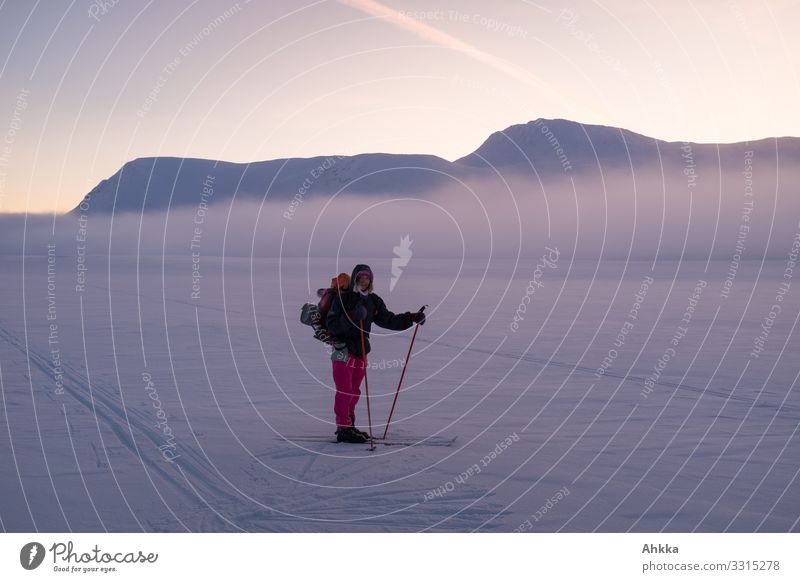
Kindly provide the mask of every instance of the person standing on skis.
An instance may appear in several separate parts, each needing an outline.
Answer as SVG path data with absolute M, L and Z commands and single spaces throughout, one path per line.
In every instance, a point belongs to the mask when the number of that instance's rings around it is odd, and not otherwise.
M 360 385 L 366 373 L 367 355 L 371 350 L 369 336 L 372 323 L 389 330 L 402 331 L 408 329 L 415 323 L 424 324 L 425 318 L 423 311 L 395 314 L 388 310 L 382 298 L 373 292 L 373 273 L 368 265 L 359 264 L 353 269 L 349 288 L 339 292 L 333 301 L 326 319 L 326 327 L 340 342 L 331 354 L 334 383 L 336 387 L 334 410 L 337 428 L 336 432 L 337 442 L 363 443 L 368 440 L 369 434 L 355 428 L 355 409 L 360 396 Z M 362 325 L 363 329 L 364 352 L 362 355 Z

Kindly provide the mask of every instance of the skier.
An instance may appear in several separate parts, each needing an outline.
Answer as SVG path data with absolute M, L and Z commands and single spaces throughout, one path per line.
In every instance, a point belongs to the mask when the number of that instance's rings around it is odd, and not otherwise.
M 369 439 L 369 434 L 355 428 L 355 408 L 360 396 L 360 385 L 366 373 L 367 360 L 366 355 L 370 352 L 369 333 L 373 322 L 383 328 L 400 331 L 410 328 L 414 323 L 425 324 L 424 310 L 395 314 L 388 310 L 382 298 L 373 292 L 373 273 L 368 265 L 359 264 L 353 269 L 349 288 L 338 293 L 331 306 L 326 319 L 326 326 L 329 332 L 344 343 L 344 347 L 334 349 L 331 355 L 334 382 L 336 389 L 334 408 L 337 428 L 336 432 L 337 442 L 364 443 Z M 362 353 L 362 334 L 360 326 L 363 322 L 364 355 Z

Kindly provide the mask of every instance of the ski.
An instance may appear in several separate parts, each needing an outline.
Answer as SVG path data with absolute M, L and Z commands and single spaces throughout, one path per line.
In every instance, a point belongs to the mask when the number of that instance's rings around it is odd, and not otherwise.
M 386 439 L 374 438 L 375 445 L 410 447 L 413 446 L 439 446 L 448 447 L 453 445 L 458 437 L 442 437 L 435 436 L 431 437 L 411 438 L 406 437 L 390 438 Z M 299 436 L 294 436 L 276 437 L 277 440 L 296 442 L 302 442 L 342 444 L 354 444 L 352 443 L 338 443 L 335 437 L 330 437 L 310 435 L 301 435 Z M 362 443 L 354 443 L 357 444 L 365 444 L 370 445 L 369 441 Z
M 453 445 L 457 437 L 447 438 L 443 437 L 438 439 L 408 440 L 375 439 L 375 445 L 396 446 L 403 446 L 407 447 L 412 446 L 438 446 L 449 447 Z

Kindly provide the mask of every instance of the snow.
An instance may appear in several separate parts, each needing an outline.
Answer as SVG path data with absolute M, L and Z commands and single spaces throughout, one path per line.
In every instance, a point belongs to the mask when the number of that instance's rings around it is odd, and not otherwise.
M 323 346 L 299 320 L 300 306 L 337 272 L 335 259 L 203 258 L 199 298 L 192 298 L 192 265 L 186 256 L 88 257 L 85 290 L 76 293 L 76 261 L 73 251 L 54 257 L 49 290 L 47 256 L 1 257 L 0 372 L 3 411 L 0 415 L 0 520 L 5 531 L 746 531 L 799 531 L 800 513 L 797 368 L 799 299 L 795 289 L 786 294 L 758 358 L 751 355 L 783 277 L 786 260 L 742 261 L 728 299 L 720 294 L 730 263 L 726 261 L 571 261 L 563 255 L 555 266 L 544 269 L 516 332 L 510 327 L 536 267 L 536 260 L 468 260 L 460 270 L 456 261 L 413 257 L 394 290 L 389 292 L 391 258 L 338 257 L 342 271 L 364 261 L 376 272 L 376 291 L 396 313 L 429 304 L 427 323 L 419 329 L 389 435 L 458 437 L 453 446 L 379 447 L 283 440 L 281 435 L 333 435 L 331 363 Z M 368 376 L 374 432 L 382 433 L 413 329 L 398 333 L 375 327 Z M 635 319 L 605 374 L 597 376 L 647 276 L 654 277 Z M 707 282 L 677 345 L 672 344 L 699 280 Z M 675 349 L 646 398 L 642 394 L 646 380 L 670 346 Z M 368 425 L 364 396 L 358 408 L 358 425 Z M 63 394 L 53 376 L 63 372 Z

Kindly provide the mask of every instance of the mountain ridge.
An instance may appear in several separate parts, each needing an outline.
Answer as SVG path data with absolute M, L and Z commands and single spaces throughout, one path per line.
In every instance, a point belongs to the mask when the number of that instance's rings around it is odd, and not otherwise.
M 748 149 L 758 149 L 761 157 L 781 157 L 780 163 L 800 166 L 800 137 L 784 136 L 721 144 L 661 140 L 618 127 L 581 123 L 569 120 L 539 118 L 493 132 L 471 153 L 452 161 L 430 154 L 372 152 L 352 155 L 323 155 L 306 158 L 282 158 L 250 162 L 240 162 L 171 156 L 145 156 L 128 161 L 113 175 L 99 182 L 70 213 L 74 214 L 153 211 L 198 204 L 205 180 L 213 175 L 213 199 L 289 200 L 298 197 L 338 194 L 422 195 L 457 179 L 465 181 L 494 176 L 499 170 L 534 174 L 541 180 L 572 173 L 590 173 L 627 172 L 685 164 L 688 152 L 693 164 L 733 163 Z

